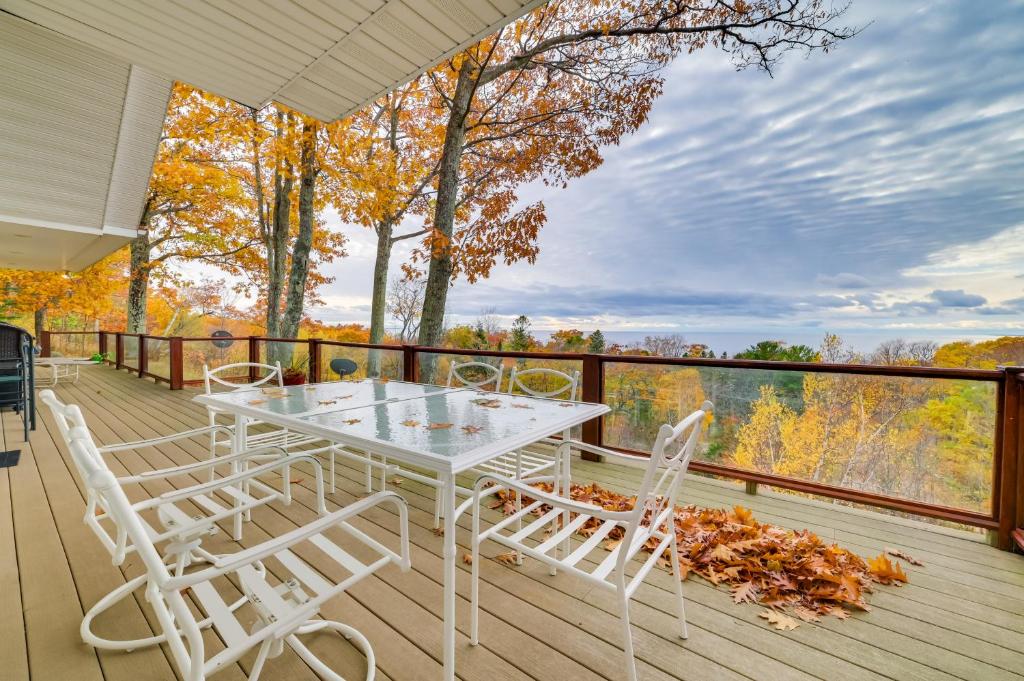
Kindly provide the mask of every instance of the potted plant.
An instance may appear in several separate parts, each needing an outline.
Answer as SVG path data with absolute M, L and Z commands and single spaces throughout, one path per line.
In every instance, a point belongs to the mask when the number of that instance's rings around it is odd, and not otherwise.
M 290 367 L 283 370 L 282 375 L 284 385 L 303 385 L 306 381 L 306 376 L 305 372 L 298 368 Z
M 284 385 L 301 385 L 305 383 L 307 378 L 306 366 L 308 361 L 308 357 L 297 364 L 283 370 L 282 375 Z

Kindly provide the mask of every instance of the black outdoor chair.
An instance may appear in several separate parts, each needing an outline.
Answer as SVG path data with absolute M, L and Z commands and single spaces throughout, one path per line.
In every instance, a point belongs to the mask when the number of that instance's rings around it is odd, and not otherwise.
M 5 323 L 0 322 L 0 410 L 5 407 L 10 407 L 22 417 L 24 431 L 24 440 L 28 441 L 30 429 L 35 430 L 36 424 L 34 394 L 33 338 L 25 329 Z
M 348 375 L 353 375 L 358 369 L 358 365 L 352 360 L 345 358 L 336 358 L 331 360 L 330 365 L 331 370 L 338 375 L 340 379 L 344 379 Z

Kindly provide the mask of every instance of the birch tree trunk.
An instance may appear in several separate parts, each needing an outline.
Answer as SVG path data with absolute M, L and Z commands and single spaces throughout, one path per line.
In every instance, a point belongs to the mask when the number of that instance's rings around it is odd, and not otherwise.
M 439 168 L 438 184 L 431 242 L 432 251 L 429 266 L 419 333 L 419 345 L 438 346 L 442 339 L 446 300 L 453 270 L 450 243 L 453 235 L 460 180 L 459 170 L 466 136 L 466 123 L 476 82 L 470 60 L 466 60 L 461 67 L 450 107 L 451 111 L 447 125 Z M 420 365 L 421 381 L 428 383 L 433 381 L 436 368 L 436 359 L 434 355 L 427 354 L 422 357 Z

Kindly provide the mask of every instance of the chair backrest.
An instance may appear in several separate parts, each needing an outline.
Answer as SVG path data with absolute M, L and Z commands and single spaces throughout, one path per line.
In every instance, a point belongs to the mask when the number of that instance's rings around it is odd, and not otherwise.
M 344 358 L 335 358 L 330 361 L 330 369 L 340 377 L 338 378 L 343 378 L 347 375 L 352 375 L 358 370 L 358 366 L 356 362 L 350 359 Z
M 654 531 L 665 522 L 674 522 L 673 516 L 680 486 L 704 429 L 705 417 L 714 410 L 712 403 L 706 400 L 702 406 L 674 426 L 665 423 L 660 428 L 638 492 L 632 518 L 628 521 L 623 541 L 625 546 L 629 547 L 643 530 Z M 619 557 L 620 563 L 624 562 L 628 551 L 622 551 Z
M 71 405 L 61 402 L 50 388 L 40 391 L 39 396 L 50 410 L 65 445 L 70 448 L 71 442 L 71 432 L 73 428 L 78 427 L 88 428 L 84 416 L 77 405 Z
M 535 397 L 564 399 L 574 402 L 577 398 L 578 388 L 580 380 L 580 371 L 574 370 L 571 374 L 548 368 L 533 368 L 520 370 L 513 366 L 510 372 L 508 382 L 508 394 L 519 392 Z M 550 389 L 553 384 L 556 388 Z
M 249 389 L 274 381 L 280 387 L 284 387 L 283 374 L 279 361 L 272 365 L 248 362 L 243 362 L 220 366 L 211 370 L 208 365 L 204 365 L 203 371 L 204 375 L 204 385 L 206 394 L 212 394 L 214 385 L 227 387 L 234 391 Z M 232 370 L 244 367 L 248 371 L 253 368 L 267 372 L 265 376 L 253 382 L 240 382 L 227 380 L 222 376 L 231 374 Z
M 504 368 L 500 364 L 495 366 L 479 361 L 471 361 L 460 363 L 453 361 L 450 365 L 446 386 L 451 387 L 460 386 L 490 390 L 497 392 L 501 389 Z
M 173 655 L 183 676 L 188 679 L 198 679 L 203 676 L 204 646 L 200 625 L 180 591 L 162 588 L 173 576 L 149 535 L 141 517 L 132 505 L 115 477 L 99 457 L 93 456 L 87 441 L 73 437 L 70 449 L 77 466 L 84 472 L 84 481 L 90 497 L 97 499 L 97 507 L 115 528 L 118 544 L 131 546 L 143 562 L 147 576 L 147 600 L 155 612 Z M 119 564 L 124 558 L 124 552 L 114 555 L 114 563 Z

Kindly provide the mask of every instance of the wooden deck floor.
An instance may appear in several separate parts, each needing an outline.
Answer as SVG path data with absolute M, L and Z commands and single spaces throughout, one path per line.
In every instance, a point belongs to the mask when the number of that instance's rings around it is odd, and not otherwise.
M 881 588 L 871 598 L 872 611 L 841 622 L 833 618 L 783 633 L 768 628 L 753 605 L 733 605 L 729 594 L 695 577 L 686 583 L 691 637 L 685 643 L 674 637 L 670 575 L 661 571 L 639 591 L 633 610 L 636 651 L 642 680 L 784 679 L 1024 679 L 1024 557 L 997 551 L 966 534 L 866 512 L 765 493 L 749 497 L 737 485 L 692 478 L 683 492 L 688 501 L 711 506 L 747 505 L 760 520 L 794 528 L 808 528 L 863 555 L 876 555 L 886 547 L 902 548 L 926 564 L 909 570 L 911 584 L 901 588 Z M 110 590 L 140 571 L 134 560 L 118 569 L 83 524 L 84 496 L 49 417 L 42 408 L 39 427 L 26 446 L 13 414 L 3 414 L 4 449 L 22 448 L 21 463 L 0 473 L 0 678 L 7 680 L 63 681 L 175 679 L 168 652 L 158 648 L 128 653 L 99 653 L 81 643 L 77 630 L 83 611 Z M 462 679 L 567 681 L 623 678 L 618 621 L 610 599 L 563 574 L 552 578 L 536 562 L 515 570 L 488 560 L 482 566 L 482 645 L 471 649 L 466 640 L 468 576 L 460 574 L 458 673 Z M 432 680 L 440 677 L 441 539 L 432 533 L 432 496 L 408 481 L 400 488 L 411 504 L 413 570 L 405 574 L 390 568 L 364 581 L 325 608 L 325 615 L 353 624 L 368 636 L 378 656 L 378 677 L 397 681 Z M 84 368 L 79 384 L 60 387 L 61 399 L 82 405 L 99 441 L 108 442 L 151 437 L 202 425 L 206 417 L 187 391 L 175 392 L 106 367 Z M 290 507 L 259 509 L 246 529 L 244 544 L 251 545 L 314 518 L 309 490 L 301 488 Z M 110 637 L 137 637 L 149 632 L 153 619 L 141 596 L 106 615 L 97 629 Z M 201 442 L 155 448 L 122 460 L 128 471 L 189 462 L 207 455 Z M 362 659 L 335 637 L 315 638 L 312 647 L 351 680 L 363 677 Z M 574 476 L 624 490 L 636 475 L 628 468 L 578 462 Z M 265 679 L 314 679 L 313 673 L 289 651 L 268 664 Z M 362 472 L 342 465 L 330 506 L 345 505 L 362 494 Z M 371 535 L 388 540 L 395 520 L 384 510 L 369 515 L 360 526 Z M 215 676 L 219 679 L 244 679 L 250 659 Z M 146 494 L 165 491 L 155 484 Z M 465 521 L 459 541 L 465 545 Z

